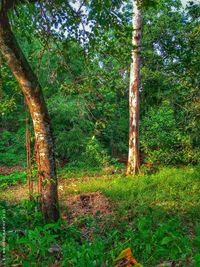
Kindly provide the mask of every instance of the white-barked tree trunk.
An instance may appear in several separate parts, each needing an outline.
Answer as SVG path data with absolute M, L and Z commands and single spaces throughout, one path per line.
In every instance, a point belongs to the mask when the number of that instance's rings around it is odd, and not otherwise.
M 135 0 L 131 0 L 133 1 L 133 27 L 132 42 L 132 46 L 133 46 L 131 55 L 132 59 L 130 70 L 130 75 L 129 98 L 129 149 L 127 169 L 127 175 L 134 175 L 140 173 L 139 146 L 139 97 L 140 77 L 141 47 L 141 34 L 142 24 L 141 11 L 139 7 L 139 1 Z

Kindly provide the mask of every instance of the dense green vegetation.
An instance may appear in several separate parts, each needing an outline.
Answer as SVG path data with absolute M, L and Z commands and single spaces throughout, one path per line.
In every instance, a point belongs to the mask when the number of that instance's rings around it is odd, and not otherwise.
M 71 267 L 105 267 L 114 266 L 114 261 L 121 251 L 130 247 L 135 258 L 145 267 L 200 267 L 200 88 L 200 3 L 190 2 L 184 9 L 180 0 L 149 0 L 141 1 L 142 19 L 141 80 L 140 92 L 139 145 L 141 168 L 142 175 L 129 176 L 125 174 L 129 147 L 128 143 L 129 125 L 129 76 L 131 59 L 132 11 L 131 1 L 114 0 L 68 1 L 41 1 L 36 4 L 18 0 L 13 3 L 24 3 L 15 7 L 9 14 L 11 28 L 31 67 L 38 78 L 50 115 L 55 145 L 56 166 L 58 178 L 58 193 L 61 217 L 56 223 L 46 222 L 42 213 L 41 197 L 38 192 L 45 182 L 40 184 L 39 177 L 44 174 L 36 168 L 40 165 L 31 116 L 19 85 L 0 50 L 0 219 L 0 266 Z M 27 161 L 26 132 L 28 128 L 30 135 L 31 165 L 31 179 L 35 191 L 29 196 Z M 1 4 L 4 2 L 0 0 L 0 31 L 1 29 Z M 116 267 L 125 267 L 129 265 L 118 265 Z
M 22 172 L 17 173 L 19 172 L 15 172 L 11 173 L 11 174 L 7 176 L 4 175 L 0 175 L 0 188 L 2 189 L 7 187 L 11 185 L 14 185 L 18 183 L 21 184 L 19 183 L 24 183 L 26 180 L 26 172 L 20 173 Z
M 180 266 L 199 266 L 200 232 L 200 203 L 198 194 L 200 189 L 199 167 L 187 167 L 179 169 L 171 168 L 163 168 L 155 174 L 136 177 L 124 177 L 117 175 L 93 176 L 94 172 L 88 170 L 88 174 L 76 179 L 67 177 L 59 181 L 63 188 L 60 196 L 64 200 L 67 196 L 81 193 L 101 191 L 112 202 L 112 214 L 105 216 L 98 211 L 95 217 L 89 215 L 78 219 L 71 223 L 64 219 L 55 224 L 45 224 L 38 209 L 37 202 L 33 202 L 17 200 L 16 204 L 12 204 L 13 194 L 7 189 L 5 193 L 6 202 L 1 202 L 1 210 L 6 209 L 7 246 L 6 246 L 8 266 L 19 263 L 23 266 L 50 266 L 57 260 L 63 266 L 99 266 L 103 263 L 107 266 L 112 266 L 114 260 L 121 250 L 127 247 L 131 247 L 136 258 L 145 266 L 154 266 L 164 261 L 173 261 Z M 59 247 L 59 251 L 53 254 L 48 251 L 53 245 Z M 66 208 L 62 206 L 62 215 L 66 214 Z
M 121 17 L 125 22 L 119 27 L 113 26 L 113 30 L 97 32 L 95 41 L 83 47 L 78 40 L 71 38 L 60 39 L 53 36 L 49 40 L 48 47 L 43 48 L 43 39 L 35 32 L 31 32 L 29 28 L 22 32 L 18 30 L 17 26 L 22 24 L 19 19 L 13 17 L 19 42 L 38 76 L 43 88 L 52 120 L 56 146 L 57 159 L 76 163 L 85 161 L 93 165 L 100 164 L 114 157 L 126 157 L 128 146 L 128 88 L 129 78 L 131 27 L 130 21 L 132 8 L 127 5 Z M 141 138 L 140 149 L 143 155 L 142 161 L 155 163 L 160 162 L 166 164 L 195 164 L 199 162 L 199 129 L 199 66 L 199 6 L 191 5 L 184 11 L 177 1 L 161 1 L 157 8 L 150 8 L 144 12 L 143 21 L 143 46 L 142 53 L 140 123 Z M 3 62 L 0 70 L 1 76 L 1 140 L 0 145 L 1 165 L 24 165 L 25 157 L 24 133 L 25 129 L 25 108 L 23 99 L 17 84 Z M 24 14 L 25 10 L 19 10 Z

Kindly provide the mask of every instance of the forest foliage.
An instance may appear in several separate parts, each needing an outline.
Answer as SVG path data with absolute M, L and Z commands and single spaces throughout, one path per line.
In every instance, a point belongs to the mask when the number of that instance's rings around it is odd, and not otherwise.
M 131 8 L 129 4 L 123 6 L 121 11 L 116 15 L 119 21 L 115 22 L 110 16 L 110 28 L 105 28 L 103 17 L 107 15 L 103 9 L 100 19 L 95 12 L 83 15 L 92 17 L 86 19 L 97 20 L 91 27 L 75 37 L 76 19 L 73 23 L 68 35 L 64 27 L 60 30 L 61 24 L 56 25 L 47 36 L 37 30 L 36 22 L 30 23 L 31 12 L 37 12 L 32 5 L 28 13 L 26 6 L 18 8 L 19 15 L 12 18 L 13 26 L 18 40 L 42 85 L 52 121 L 56 146 L 56 156 L 58 160 L 78 164 L 100 165 L 114 158 L 126 158 L 128 146 L 128 91 L 131 39 Z M 199 151 L 200 142 L 199 137 L 199 118 L 200 114 L 199 103 L 199 46 L 200 42 L 199 25 L 200 10 L 198 5 L 190 4 L 186 9 L 182 8 L 179 1 L 160 1 L 156 7 L 151 7 L 143 11 L 142 63 L 141 74 L 140 126 L 141 140 L 140 147 L 142 163 L 148 162 L 163 164 L 198 164 L 200 156 Z M 2 58 L 0 71 L 1 79 L 0 91 L 1 97 L 0 113 L 1 111 L 0 151 L 1 165 L 23 165 L 25 161 L 25 120 L 26 108 L 18 86 Z M 85 40 L 81 39 L 84 34 Z
M 54 169 L 53 176 L 43 180 L 39 178 L 44 175 L 44 168 L 39 169 L 40 161 L 37 150 L 32 120 L 19 85 L 0 53 L 0 212 L 1 222 L 0 241 L 3 246 L 0 252 L 0 266 L 3 262 L 9 266 L 108 266 L 114 266 L 120 252 L 130 247 L 133 251 L 134 258 L 145 266 L 200 267 L 200 202 L 199 198 L 200 186 L 199 179 L 200 167 L 200 64 L 200 5 L 190 1 L 185 9 L 179 0 L 138 0 L 142 13 L 141 82 L 140 89 L 140 113 L 139 124 L 140 142 L 139 146 L 142 175 L 124 175 L 129 146 L 129 88 L 131 55 L 132 17 L 132 5 L 130 0 L 42 1 L 17 1 L 11 2 L 19 4 L 9 14 L 9 21 L 18 43 L 41 86 L 51 119 L 57 164 L 55 172 L 54 157 L 54 148 L 46 151 L 51 152 L 50 170 Z M 34 193 L 26 186 L 29 170 L 25 172 L 27 151 L 26 140 L 27 128 L 30 134 L 32 164 L 29 178 L 33 185 Z M 102 210 L 97 207 L 81 200 L 94 195 L 101 196 L 105 203 Z M 48 204 L 53 198 L 52 205 L 43 205 L 47 210 L 53 206 L 61 214 L 55 217 L 45 218 L 41 203 Z M 55 185 L 45 192 L 46 184 Z M 100 199 L 94 199 L 95 204 L 99 204 Z M 57 206 L 57 191 L 60 199 Z M 85 209 L 87 215 L 80 216 Z M 73 214 L 74 203 L 76 210 Z M 47 195 L 46 202 L 42 202 Z

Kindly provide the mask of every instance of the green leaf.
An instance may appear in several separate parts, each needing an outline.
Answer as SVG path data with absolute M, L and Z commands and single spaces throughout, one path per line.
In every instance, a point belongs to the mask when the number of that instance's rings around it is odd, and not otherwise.
M 166 245 L 170 243 L 172 240 L 173 242 L 173 238 L 171 237 L 164 237 L 161 242 L 161 245 Z

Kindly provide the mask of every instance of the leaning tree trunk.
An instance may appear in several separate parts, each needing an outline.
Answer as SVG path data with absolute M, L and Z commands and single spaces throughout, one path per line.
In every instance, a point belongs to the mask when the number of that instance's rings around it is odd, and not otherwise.
M 135 175 L 136 173 L 140 173 L 139 158 L 139 97 L 140 75 L 140 61 L 141 39 L 141 26 L 142 28 L 141 12 L 137 5 L 139 1 L 133 0 L 133 24 L 132 47 L 133 45 L 132 52 L 132 61 L 130 71 L 130 75 L 129 98 L 129 151 L 127 169 L 127 175 Z
M 0 17 L 0 51 L 5 59 L 10 69 L 17 80 L 24 95 L 32 118 L 38 155 L 37 160 L 38 173 L 39 177 L 42 182 L 41 199 L 41 203 L 42 211 L 46 221 L 56 221 L 59 217 L 58 197 L 57 190 L 57 180 L 55 164 L 54 147 L 48 111 L 46 105 L 41 88 L 37 78 L 34 73 L 19 46 L 10 26 L 7 14 L 6 12 L 1 12 Z

